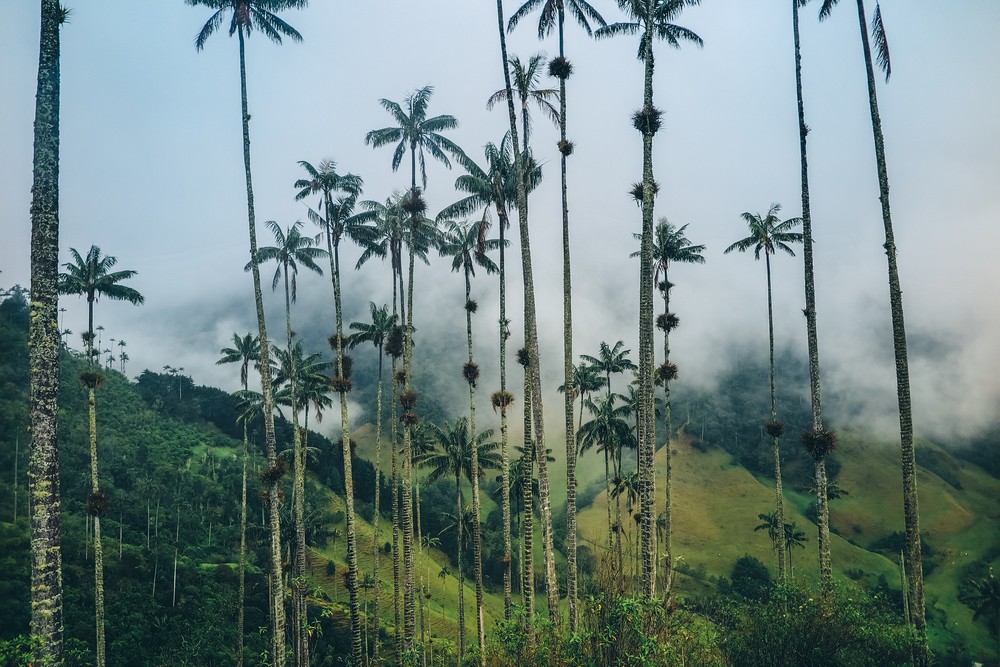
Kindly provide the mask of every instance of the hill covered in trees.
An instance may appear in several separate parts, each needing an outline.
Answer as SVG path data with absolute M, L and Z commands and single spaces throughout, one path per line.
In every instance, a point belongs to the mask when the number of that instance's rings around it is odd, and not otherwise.
M 775 588 L 772 545 L 763 519 L 772 499 L 760 417 L 768 407 L 752 387 L 766 378 L 766 369 L 739 363 L 714 391 L 679 391 L 675 398 L 678 432 L 673 446 L 677 607 L 670 613 L 671 650 L 686 650 L 712 664 L 759 664 L 764 651 L 797 651 L 809 640 L 818 652 L 839 641 L 844 659 L 824 664 L 893 664 L 891 653 L 876 653 L 870 662 L 849 662 L 869 651 L 905 651 L 898 559 L 903 542 L 893 447 L 859 432 L 844 432 L 829 477 L 841 494 L 830 506 L 840 603 L 834 618 L 825 620 L 806 592 L 817 584 L 814 517 L 807 462 L 791 448 L 787 452 L 788 521 L 798 529 L 792 542 L 795 588 Z M 241 405 L 237 397 L 176 374 L 145 371 L 133 381 L 109 369 L 98 395 L 97 423 L 106 506 L 102 510 L 109 665 L 223 665 L 234 664 L 240 531 Z M 996 435 L 987 434 L 966 448 L 921 442 L 920 480 L 925 520 L 925 564 L 932 645 L 939 665 L 994 656 L 987 619 L 973 621 L 973 609 L 958 601 L 1000 556 L 995 500 L 1000 482 L 979 464 L 995 461 Z M 0 302 L 0 468 L 6 472 L 0 480 L 0 656 L 10 665 L 28 628 L 29 576 L 26 477 L 27 305 L 14 296 Z M 67 656 L 70 664 L 93 664 L 94 615 L 92 522 L 88 513 L 87 393 L 79 378 L 86 365 L 81 355 L 64 347 L 61 356 L 60 443 Z M 310 552 L 309 599 L 315 631 L 313 654 L 316 664 L 341 664 L 349 653 L 341 448 L 321 435 L 309 432 L 310 473 L 306 496 Z M 642 625 L 632 627 L 622 602 L 601 606 L 609 588 L 617 585 L 603 537 L 609 502 L 598 467 L 583 467 L 579 500 L 581 592 L 589 631 L 577 650 L 606 658 L 640 640 Z M 457 629 L 454 482 L 446 479 L 422 486 L 418 513 L 423 546 L 416 565 L 423 585 L 421 623 L 433 661 L 452 660 Z M 368 459 L 375 433 L 368 424 L 357 431 L 354 470 L 367 631 L 374 635 L 374 588 L 380 590 L 381 637 L 388 657 L 393 634 L 390 513 L 391 493 L 382 486 L 380 537 L 373 539 L 375 473 Z M 265 466 L 257 453 L 250 458 L 245 642 L 248 665 L 262 663 L 267 652 L 268 591 L 264 571 L 268 543 L 259 480 Z M 502 621 L 502 523 L 492 474 L 483 480 L 484 573 L 492 662 L 517 661 L 516 626 Z M 625 570 L 634 571 L 636 527 L 622 524 Z M 601 626 L 632 634 L 607 646 L 597 639 Z M 277 419 L 279 449 L 293 441 L 289 422 Z M 373 546 L 379 546 L 385 562 L 378 581 L 372 577 Z M 663 610 L 639 604 L 633 612 L 650 623 Z M 791 430 L 807 421 L 801 406 L 785 417 Z M 784 635 L 761 639 L 767 623 L 785 623 Z M 792 603 L 802 615 L 792 622 L 778 612 Z M 260 429 L 251 419 L 251 441 L 259 451 Z M 787 374 L 802 374 L 801 364 L 786 359 Z M 287 500 L 282 515 L 292 545 Z M 471 566 L 472 550 L 466 545 L 462 558 Z M 566 562 L 560 553 L 558 569 L 562 579 Z M 819 624 L 821 631 L 806 633 L 808 624 Z M 781 397 L 791 407 L 798 402 L 790 395 Z M 476 623 L 468 606 L 467 628 Z M 852 627 L 850 614 L 865 618 Z M 565 526 L 556 507 L 556 526 Z

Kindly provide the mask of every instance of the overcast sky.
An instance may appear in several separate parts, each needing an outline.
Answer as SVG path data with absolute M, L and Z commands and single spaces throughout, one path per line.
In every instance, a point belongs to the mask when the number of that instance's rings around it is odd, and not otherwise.
M 240 125 L 237 41 L 220 32 L 198 54 L 192 41 L 210 12 L 175 1 L 104 0 L 69 4 L 74 13 L 62 33 L 61 257 L 94 244 L 139 274 L 132 284 L 147 297 L 143 308 L 101 300 L 96 317 L 108 337 L 128 340 L 129 372 L 183 365 L 197 382 L 236 388 L 234 373 L 213 363 L 233 332 L 255 329 L 249 273 Z M 893 65 L 892 79 L 878 85 L 908 329 L 917 432 L 940 437 L 981 426 L 1000 415 L 1000 308 L 995 250 L 1000 244 L 1000 2 L 990 1 L 883 0 Z M 703 37 L 705 48 L 657 46 L 656 104 L 665 111 L 664 129 L 656 136 L 654 166 L 661 187 L 655 214 L 688 226 L 688 239 L 708 246 L 705 265 L 676 267 L 672 305 L 683 322 L 671 343 L 684 382 L 710 383 L 734 353 L 766 353 L 764 270 L 750 255 L 722 255 L 724 248 L 747 232 L 739 214 L 782 202 L 787 218 L 800 215 L 790 2 L 707 0 L 677 20 Z M 306 216 L 305 203 L 294 202 L 292 183 L 303 174 L 296 161 L 329 159 L 366 179 L 365 197 L 380 200 L 409 183 L 408 171 L 391 172 L 391 148 L 374 150 L 364 144 L 365 132 L 392 124 L 377 99 L 401 100 L 416 87 L 435 86 L 428 112 L 454 114 L 461 126 L 448 135 L 476 159 L 508 129 L 504 110 L 486 111 L 485 99 L 502 86 L 494 2 L 467 1 L 314 2 L 284 16 L 305 38 L 276 47 L 257 32 L 249 39 L 247 61 L 257 219 L 289 224 Z M 855 426 L 892 430 L 895 400 L 883 235 L 855 3 L 845 0 L 822 25 L 816 21 L 817 2 L 802 13 L 803 57 L 815 233 L 820 343 L 825 383 L 869 405 L 872 421 Z M 641 142 L 629 119 L 641 102 L 642 72 L 633 38 L 596 42 L 568 23 L 567 54 L 575 66 L 568 88 L 569 136 L 577 148 L 569 163 L 576 353 L 594 353 L 601 339 L 636 347 L 637 261 L 629 258 L 641 217 L 626 191 L 641 175 Z M 0 225 L 0 287 L 28 283 L 32 133 L 38 42 L 38 2 L 10 0 L 0 5 Z M 549 407 L 561 372 L 561 270 L 557 130 L 536 113 L 536 156 L 544 163 L 545 181 L 532 200 L 531 225 Z M 440 260 L 418 271 L 417 329 L 441 332 L 437 348 L 463 345 L 462 281 Z M 777 342 L 805 354 L 801 253 L 774 261 Z M 366 316 L 368 301 L 387 302 L 391 292 L 386 266 L 375 264 L 345 277 L 348 322 Z M 334 322 L 328 277 L 301 277 L 298 316 L 314 331 L 317 348 Z M 474 285 L 480 305 L 476 326 L 485 386 L 495 385 L 495 281 L 480 277 Z M 432 213 L 455 200 L 454 171 L 429 163 L 427 199 Z M 510 53 L 556 52 L 555 37 L 539 44 L 531 20 L 509 37 Z M 65 297 L 65 326 L 78 333 L 86 326 L 85 300 Z M 519 258 L 511 252 L 510 313 L 520 312 Z M 280 335 L 281 302 L 267 300 L 271 331 Z M 615 2 L 593 1 L 609 22 L 621 18 Z M 260 244 L 272 242 L 259 223 Z

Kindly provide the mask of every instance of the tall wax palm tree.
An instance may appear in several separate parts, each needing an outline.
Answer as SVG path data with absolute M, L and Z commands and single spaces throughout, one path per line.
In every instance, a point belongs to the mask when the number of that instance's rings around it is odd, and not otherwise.
M 492 143 L 486 145 L 484 151 L 487 166 L 485 170 L 468 157 L 460 161 L 468 173 L 456 179 L 456 189 L 468 195 L 441 211 L 441 216 L 464 216 L 483 210 L 479 229 L 485 234 L 489 227 L 490 209 L 494 208 L 498 219 L 500 245 L 498 262 L 499 288 L 499 352 L 500 390 L 493 395 L 493 409 L 499 410 L 501 419 L 501 454 L 504 468 L 509 467 L 508 432 L 507 412 L 513 400 L 513 395 L 506 389 L 506 343 L 510 334 L 509 321 L 506 315 L 506 291 L 505 252 L 507 245 L 505 234 L 509 226 L 509 210 L 517 204 L 517 170 L 511 154 L 511 140 L 508 132 L 498 146 Z M 512 610 L 511 599 L 511 567 L 510 498 L 506 494 L 500 498 L 504 518 L 504 591 L 505 617 L 509 619 Z M 530 192 L 541 180 L 541 167 L 533 163 L 527 175 L 527 187 Z
M 412 499 L 411 501 L 412 474 L 411 429 L 417 422 L 416 394 L 412 389 L 412 337 L 414 332 L 412 305 L 415 247 L 427 220 L 424 216 L 426 205 L 417 186 L 417 165 L 419 160 L 422 186 L 427 187 L 425 150 L 450 169 L 449 153 L 456 158 L 464 157 L 464 152 L 455 144 L 439 133 L 459 126 L 457 120 L 451 115 L 440 115 L 428 118 L 426 110 L 434 88 L 426 86 L 411 93 L 404 102 L 406 108 L 391 100 L 381 99 L 380 103 L 393 118 L 397 125 L 371 131 L 366 136 L 366 143 L 376 148 L 396 142 L 391 165 L 394 171 L 398 169 L 408 147 L 411 160 L 411 188 L 400 204 L 410 216 L 408 276 L 407 283 L 406 312 L 403 317 L 404 334 L 403 357 L 404 393 L 411 397 L 404 408 L 402 493 L 403 497 L 404 623 L 404 649 L 410 649 L 415 629 Z
M 642 590 L 644 596 L 651 597 L 655 592 L 655 533 L 653 504 L 655 492 L 655 479 L 653 475 L 653 460 L 655 445 L 655 424 L 653 410 L 653 368 L 654 364 L 653 329 L 653 296 L 654 278 L 653 233 L 655 183 L 652 160 L 653 138 L 661 126 L 662 112 L 653 104 L 654 40 L 660 39 L 677 48 L 684 40 L 701 46 L 702 39 L 690 30 L 672 23 L 686 6 L 698 4 L 699 0 L 618 0 L 619 6 L 630 20 L 609 25 L 595 32 L 598 38 L 625 35 L 640 35 L 638 57 L 644 64 L 643 104 L 633 115 L 633 125 L 641 133 L 643 142 L 642 209 L 642 225 L 640 251 L 639 340 L 639 392 L 642 408 L 639 420 L 640 484 L 642 492 Z
M 249 442 L 247 424 L 243 420 L 243 444 L 241 494 L 239 585 L 238 619 L 237 632 L 238 636 L 237 659 L 237 666 L 242 667 L 244 663 L 245 586 L 246 554 L 247 475 L 249 454 Z M 240 382 L 244 392 L 248 391 L 249 367 L 250 363 L 259 360 L 259 338 L 248 332 L 242 337 L 235 333 L 233 335 L 233 346 L 221 349 L 222 356 L 215 364 L 240 363 Z
M 692 245 L 684 235 L 687 225 L 676 228 L 665 218 L 661 218 L 656 226 L 653 247 L 653 255 L 655 267 L 654 280 L 664 299 L 664 313 L 657 318 L 657 324 L 664 332 L 664 361 L 657 373 L 656 384 L 662 384 L 664 388 L 665 470 L 665 499 L 662 534 L 663 538 L 662 552 L 665 557 L 666 589 L 663 595 L 669 595 L 672 581 L 672 468 L 670 441 L 672 436 L 670 393 L 670 381 L 676 377 L 676 365 L 670 361 L 669 335 L 679 323 L 679 319 L 670 309 L 670 292 L 673 286 L 669 279 L 668 273 L 671 262 L 680 263 L 705 263 L 701 253 L 705 250 L 705 245 Z M 642 235 L 633 235 L 640 241 Z M 639 256 L 637 251 L 632 256 Z
M 802 234 L 793 231 L 801 222 L 801 218 L 792 218 L 781 222 L 777 214 L 782 210 L 780 204 L 773 203 L 765 217 L 757 213 L 743 212 L 742 217 L 749 227 L 750 235 L 726 247 L 725 254 L 735 251 L 745 252 L 753 248 L 756 261 L 763 251 L 766 265 L 769 353 L 770 403 L 771 408 L 770 419 L 765 425 L 765 430 L 771 438 L 774 461 L 776 512 L 775 520 L 778 526 L 784 525 L 783 495 L 780 458 L 780 438 L 784 432 L 784 427 L 777 414 L 775 379 L 773 311 L 770 256 L 780 250 L 794 257 L 794 252 L 788 244 L 802 242 Z M 821 485 L 822 491 L 817 497 L 817 507 L 820 513 L 820 552 L 828 539 L 828 515 L 826 507 L 825 477 Z M 784 581 L 786 569 L 785 549 L 783 540 L 776 540 L 778 581 Z
M 586 401 L 585 405 L 595 417 L 584 424 L 577 430 L 577 444 L 581 454 L 591 449 L 604 452 L 608 523 L 608 549 L 618 548 L 618 560 L 621 561 L 620 546 L 620 525 L 616 528 L 611 509 L 611 476 L 609 463 L 614 460 L 616 453 L 629 446 L 636 446 L 635 435 L 631 426 L 627 420 L 629 409 L 626 405 L 616 406 L 615 402 L 620 398 L 620 394 L 611 394 L 605 398 L 597 398 Z M 617 520 L 620 524 L 620 515 Z
M 593 366 L 585 362 L 581 362 L 575 366 L 573 377 L 569 390 L 574 394 L 574 398 L 579 397 L 580 401 L 580 408 L 578 425 L 577 430 L 582 424 L 585 403 L 594 392 L 598 391 L 607 384 L 606 379 L 600 376 Z M 561 393 L 566 391 L 566 385 L 561 385 L 558 389 Z
M 856 0 L 865 67 L 885 240 L 884 247 L 886 253 L 899 413 L 904 517 L 907 547 L 910 616 L 919 636 L 926 644 L 926 626 L 919 510 L 906 339 L 904 313 L 891 214 L 887 165 L 881 119 L 878 104 L 872 49 L 867 30 L 864 0 Z M 879 3 L 876 1 L 871 27 L 875 53 L 875 61 L 884 73 L 887 81 L 892 71 L 888 43 Z M 820 12 L 820 19 L 828 17 L 838 0 L 824 0 Z M 925 663 L 928 658 L 925 650 L 918 662 Z
M 522 143 L 524 152 L 529 153 L 531 120 L 529 110 L 529 103 L 533 103 L 540 111 L 558 126 L 560 119 L 559 109 L 550 100 L 559 96 L 558 90 L 538 87 L 545 56 L 540 53 L 530 57 L 526 64 L 517 56 L 512 56 L 509 63 L 512 70 L 514 92 L 520 104 L 521 116 Z M 506 101 L 507 89 L 503 87 L 488 98 L 486 108 L 491 110 L 497 103 Z
M 335 162 L 325 159 L 317 168 L 307 162 L 299 162 L 309 177 L 295 181 L 297 201 L 311 194 L 320 194 L 320 213 L 310 208 L 308 217 L 322 230 L 315 240 L 325 237 L 334 297 L 336 320 L 336 333 L 330 338 L 331 346 L 336 354 L 336 375 L 333 384 L 339 395 L 341 412 L 341 446 L 344 469 L 348 570 L 351 616 L 353 659 L 359 664 L 363 657 L 358 587 L 357 543 L 353 491 L 353 474 L 347 394 L 351 387 L 349 361 L 345 361 L 344 347 L 347 342 L 343 334 L 343 312 L 339 247 L 345 236 L 357 241 L 368 238 L 362 228 L 375 217 L 370 211 L 354 212 L 364 182 L 359 176 L 349 173 L 343 175 L 337 174 Z
M 59 291 L 64 294 L 74 294 L 86 296 L 88 304 L 88 328 L 83 337 L 85 342 L 89 369 L 80 376 L 88 391 L 91 492 L 87 505 L 88 512 L 92 517 L 94 536 L 95 596 L 95 620 L 96 628 L 95 655 L 97 667 L 103 667 L 106 661 L 106 646 L 104 628 L 104 601 L 103 550 L 101 538 L 100 519 L 107 505 L 107 495 L 100 489 L 98 470 L 95 391 L 104 381 L 99 369 L 99 351 L 94 345 L 94 305 L 101 296 L 114 300 L 128 301 L 134 305 L 141 305 L 145 298 L 136 290 L 121 283 L 137 275 L 133 270 L 110 271 L 118 263 L 114 256 L 101 256 L 101 249 L 93 244 L 84 259 L 75 249 L 69 248 L 74 261 L 64 264 L 66 272 L 59 275 Z M 122 366 L 124 372 L 124 351 Z
M 417 460 L 420 465 L 430 469 L 426 484 L 430 484 L 445 475 L 453 475 L 455 480 L 457 511 L 457 517 L 464 516 L 462 505 L 461 480 L 463 474 L 473 485 L 485 470 L 500 468 L 500 458 L 497 452 L 498 443 L 488 441 L 493 435 L 492 429 L 487 429 L 474 436 L 470 435 L 469 420 L 463 416 L 453 424 L 442 427 L 433 424 L 430 431 L 439 449 L 422 455 Z M 463 539 L 462 522 L 458 522 L 458 537 L 459 609 L 458 613 L 459 631 L 459 663 L 463 660 L 465 648 L 464 609 L 464 571 L 461 547 Z M 473 531 L 480 520 L 474 513 Z
M 632 350 L 624 349 L 624 341 L 618 340 L 612 349 L 604 340 L 600 344 L 598 356 L 580 355 L 581 359 L 591 365 L 596 372 L 605 373 L 605 383 L 607 390 L 607 401 L 611 404 L 611 375 L 636 370 L 637 366 L 627 357 Z M 605 450 L 605 456 L 610 458 L 615 470 L 614 474 L 616 479 L 621 473 L 622 443 L 618 442 L 610 451 Z M 619 568 L 622 568 L 621 532 L 619 529 L 615 534 Z M 616 510 L 616 520 L 620 527 L 620 504 Z M 609 517 L 610 515 L 610 495 L 609 497 Z
M 198 50 L 203 49 L 207 39 L 229 19 L 229 35 L 237 35 L 239 43 L 243 152 L 247 198 L 248 226 L 250 248 L 249 255 L 252 263 L 257 253 L 256 226 L 251 171 L 249 122 L 251 117 L 248 109 L 245 54 L 245 42 L 256 28 L 274 42 L 280 44 L 283 36 L 298 42 L 303 38 L 295 29 L 279 17 L 276 12 L 305 7 L 308 0 L 186 0 L 188 4 L 209 7 L 215 11 L 196 36 L 195 45 Z M 264 424 L 268 469 L 266 475 L 271 537 L 270 610 L 272 635 L 271 652 L 274 667 L 283 667 L 285 662 L 284 643 L 285 624 L 281 575 L 280 524 L 278 483 L 282 474 L 278 464 L 273 418 L 274 405 L 270 377 L 269 342 L 267 335 L 259 268 L 254 264 L 252 271 L 261 355 L 260 367 L 262 391 L 265 405 Z
M 544 423 L 535 298 L 527 212 L 527 183 L 526 172 L 531 169 L 530 160 L 518 144 L 518 130 L 508 60 L 502 0 L 497 0 L 497 21 L 508 111 L 508 119 L 517 174 L 516 185 L 524 300 L 524 314 L 525 368 L 531 397 L 525 396 L 524 404 L 525 410 L 529 411 L 534 424 L 534 437 L 544 444 Z M 548 467 L 544 457 L 539 457 L 538 463 L 544 567 L 550 621 L 557 623 L 559 619 L 558 610 L 559 591 L 556 577 Z M 531 428 L 524 436 L 526 444 L 532 442 Z M 533 642 L 533 636 L 529 636 L 529 643 Z M 529 622 L 528 628 L 530 634 L 532 626 Z
M 606 26 L 605 19 L 585 0 L 528 0 L 510 18 L 507 30 L 512 30 L 521 18 L 536 8 L 541 7 L 538 25 L 539 40 L 558 25 L 559 56 L 549 63 L 549 73 L 559 79 L 560 112 L 558 118 L 560 130 L 561 201 L 563 253 L 563 324 L 564 350 L 563 359 L 564 383 L 568 384 L 573 376 L 571 271 L 567 177 L 567 158 L 572 153 L 573 145 L 567 138 L 566 111 L 566 82 L 573 69 L 565 56 L 564 41 L 565 8 L 567 4 L 572 15 L 588 34 L 592 36 L 591 21 L 600 26 Z M 577 628 L 576 505 L 576 451 L 573 418 L 573 399 L 567 392 L 564 396 L 564 429 L 567 460 L 567 538 L 566 551 L 568 570 L 568 593 L 570 629 L 575 632 Z M 528 143 L 527 127 L 525 127 L 525 147 Z
M 31 538 L 31 635 L 34 639 L 32 657 L 36 662 L 61 667 L 64 661 L 59 476 L 57 433 L 60 339 L 58 317 L 59 185 L 60 25 L 66 21 L 69 12 L 56 0 L 42 0 L 39 59 L 37 72 L 31 213 L 31 266 L 29 344 L 31 441 L 29 459 L 29 483 Z
M 373 344 L 378 353 L 378 379 L 376 417 L 376 443 L 375 466 L 376 477 L 375 492 L 375 509 L 373 521 L 373 576 L 379 581 L 379 554 L 380 550 L 378 526 L 380 515 L 380 501 L 382 485 L 381 458 L 383 393 L 382 377 L 384 354 L 384 346 L 390 333 L 397 325 L 397 316 L 389 314 L 388 305 L 378 306 L 370 301 L 371 322 L 352 322 L 349 327 L 354 332 L 350 337 L 350 349 L 365 343 Z M 374 633 L 376 640 L 374 650 L 374 661 L 379 661 L 379 624 L 380 620 L 378 611 L 379 599 L 379 588 L 375 590 L 373 615 L 375 624 Z M 395 451 L 392 458 L 395 462 Z M 392 493 L 395 497 L 395 486 Z
M 296 370 L 292 348 L 291 304 L 297 298 L 297 277 L 299 265 L 320 275 L 323 271 L 315 262 L 327 253 L 320 248 L 314 247 L 312 239 L 301 235 L 302 222 L 296 221 L 286 232 L 274 221 L 267 221 L 266 225 L 272 232 L 276 245 L 259 248 L 254 259 L 244 269 L 251 270 L 254 266 L 267 261 L 274 261 L 277 265 L 272 281 L 272 290 L 276 290 L 283 277 L 286 315 L 286 349 L 290 362 L 290 374 L 288 380 L 293 429 L 294 473 L 296 544 L 296 561 L 294 571 L 295 584 L 292 588 L 293 597 L 294 647 L 297 664 L 308 664 L 308 639 L 305 629 L 308 624 L 305 594 L 305 569 L 304 482 L 304 459 L 300 434 L 298 428 L 298 406 L 295 392 L 297 387 Z
M 472 441 L 476 438 L 475 390 L 479 375 L 479 368 L 473 357 L 472 315 L 477 309 L 476 302 L 471 299 L 471 279 L 475 274 L 476 264 L 488 273 L 497 272 L 497 265 L 486 255 L 489 251 L 498 249 L 501 241 L 494 239 L 484 239 L 480 229 L 482 222 L 467 224 L 448 221 L 440 239 L 439 252 L 443 256 L 452 258 L 452 271 L 463 273 L 465 285 L 465 305 L 467 332 L 468 360 L 463 367 L 463 374 L 469 386 L 469 427 Z M 475 559 L 475 567 L 477 635 L 480 655 L 485 659 L 485 631 L 483 613 L 482 548 L 481 534 L 478 520 L 474 526 L 473 538 Z M 472 447 L 472 462 L 473 512 L 477 517 L 481 511 L 480 504 L 478 450 Z

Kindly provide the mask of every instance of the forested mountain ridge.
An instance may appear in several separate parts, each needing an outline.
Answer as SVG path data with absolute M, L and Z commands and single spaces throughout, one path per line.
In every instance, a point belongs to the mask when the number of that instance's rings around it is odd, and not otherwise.
M 194 386 L 189 377 L 145 371 L 134 382 L 110 369 L 98 394 L 98 434 L 102 455 L 102 485 L 109 499 L 103 518 L 106 563 L 108 660 L 110 665 L 232 664 L 235 643 L 236 569 L 239 528 L 239 405 L 236 398 L 215 388 Z M 678 392 L 675 407 L 680 432 L 674 447 L 678 590 L 685 605 L 711 617 L 713 599 L 742 593 L 747 577 L 733 566 L 746 554 L 771 568 L 772 554 L 766 531 L 756 531 L 757 514 L 770 508 L 766 465 L 756 463 L 760 445 L 758 402 L 750 385 L 761 380 L 760 369 L 738 365 L 717 392 Z M 957 601 L 964 581 L 983 576 L 1000 555 L 997 506 L 1000 482 L 970 460 L 984 461 L 997 444 L 987 436 L 960 457 L 952 450 L 922 441 L 919 458 L 927 550 L 925 563 L 932 644 L 941 664 L 960 664 L 958 654 L 990 657 L 993 644 L 986 624 L 972 622 L 972 610 Z M 902 543 L 894 449 L 859 432 L 843 430 L 831 477 L 848 494 L 832 502 L 834 562 L 840 582 L 882 595 L 890 607 L 900 604 L 896 557 Z M 27 384 L 26 303 L 11 297 L 0 304 L 0 489 L 0 642 L 28 632 L 28 566 L 25 422 Z M 60 442 L 67 644 L 69 664 L 92 664 L 93 602 L 87 520 L 86 393 L 78 378 L 86 362 L 66 348 L 62 355 Z M 311 604 L 329 613 L 318 613 L 315 664 L 335 664 L 346 653 L 343 525 L 336 494 L 343 491 L 337 445 L 322 436 L 308 434 L 316 458 L 310 461 Z M 444 481 L 422 488 L 424 535 L 435 537 L 419 566 L 428 571 L 428 631 L 446 638 L 454 636 L 453 585 L 454 532 L 447 530 L 453 495 Z M 599 540 L 607 499 L 593 467 L 581 476 L 580 516 L 582 593 L 597 591 Z M 265 562 L 266 534 L 260 529 L 250 532 L 252 556 L 247 589 L 247 654 L 252 665 L 266 651 L 267 587 L 259 564 Z M 796 473 L 796 452 L 789 450 L 788 516 L 805 534 L 804 548 L 794 553 L 795 576 L 807 585 L 815 579 L 815 543 L 806 473 Z M 374 429 L 365 425 L 354 434 L 358 444 L 354 470 L 363 545 L 362 570 L 369 570 L 374 470 L 367 462 Z M 496 485 L 489 478 L 484 485 L 484 542 L 489 621 L 500 617 L 497 510 L 490 498 Z M 262 509 L 255 474 L 249 496 L 249 524 L 260 526 Z M 289 423 L 278 419 L 278 438 L 282 448 L 292 440 Z M 391 636 L 391 603 L 382 602 L 383 632 Z M 390 597 L 392 575 L 383 570 L 383 601 Z M 13 519 L 15 458 L 17 462 L 17 523 Z M 792 432 L 801 418 L 791 408 L 786 419 Z M 384 491 L 383 512 L 391 505 Z

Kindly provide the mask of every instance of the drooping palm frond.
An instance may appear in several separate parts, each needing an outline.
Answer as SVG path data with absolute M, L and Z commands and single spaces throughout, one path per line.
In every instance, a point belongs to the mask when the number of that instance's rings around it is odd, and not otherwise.
M 872 41 L 873 39 L 876 58 L 876 62 L 881 70 L 885 73 L 885 79 L 887 82 L 891 74 L 891 65 L 888 41 L 880 9 L 880 5 L 876 3 L 875 10 L 871 25 Z
M 564 6 L 575 20 L 590 35 L 594 34 L 590 23 L 600 26 L 605 26 L 606 22 L 597 10 L 585 0 L 528 0 L 512 14 L 508 21 L 507 29 L 510 33 L 521 20 L 530 14 L 541 5 L 541 9 L 537 26 L 538 38 L 542 39 L 551 32 L 558 24 L 559 9 Z

